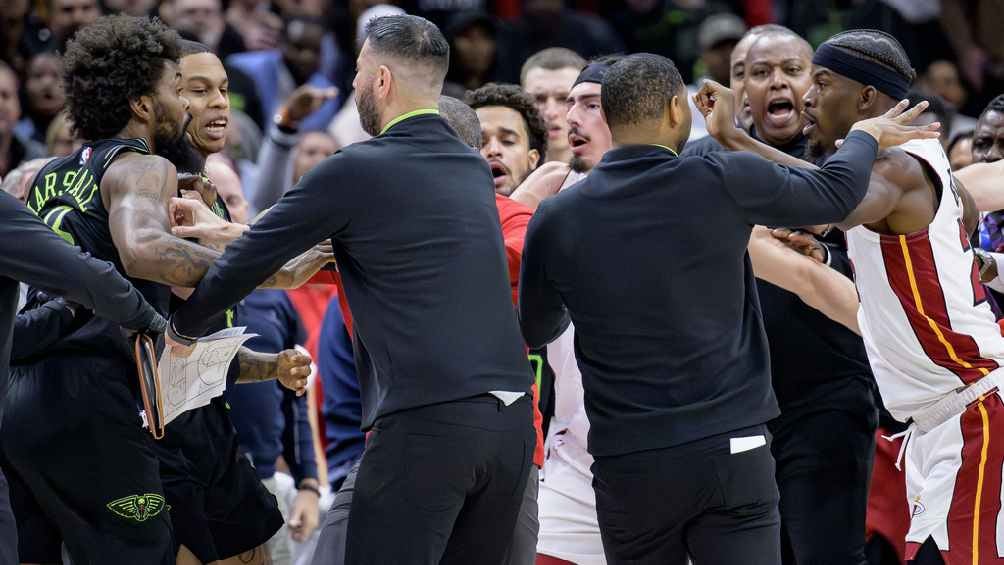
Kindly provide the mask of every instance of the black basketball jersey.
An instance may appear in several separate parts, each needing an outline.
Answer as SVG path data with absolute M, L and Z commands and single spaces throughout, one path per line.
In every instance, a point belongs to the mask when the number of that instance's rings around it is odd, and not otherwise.
M 101 194 L 101 179 L 113 160 L 127 151 L 147 155 L 151 152 L 143 139 L 108 139 L 86 144 L 69 156 L 50 161 L 38 172 L 28 193 L 26 203 L 47 225 L 68 242 L 97 258 L 111 262 L 121 274 L 126 275 L 110 233 L 108 212 L 104 205 Z M 46 355 L 78 355 L 116 357 L 129 366 L 133 365 L 131 351 L 118 324 L 96 317 L 81 328 L 60 341 L 48 351 Z M 167 315 L 170 296 L 170 287 L 153 282 L 126 277 L 162 315 Z

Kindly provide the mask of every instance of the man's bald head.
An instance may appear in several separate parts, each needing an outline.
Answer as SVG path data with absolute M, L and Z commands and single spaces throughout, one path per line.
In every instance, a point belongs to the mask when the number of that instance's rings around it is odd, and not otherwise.
M 744 129 L 748 129 L 752 124 L 752 117 L 748 102 L 745 96 L 746 60 L 750 48 L 761 36 L 768 33 L 781 32 L 795 33 L 783 26 L 775 24 L 766 24 L 751 28 L 743 36 L 733 49 L 730 56 L 730 73 L 729 88 L 735 93 L 736 97 L 741 103 L 737 108 L 737 117 Z
M 475 149 L 480 149 L 482 140 L 480 121 L 475 110 L 460 100 L 446 95 L 439 97 L 438 107 L 440 114 L 457 134 L 461 141 Z

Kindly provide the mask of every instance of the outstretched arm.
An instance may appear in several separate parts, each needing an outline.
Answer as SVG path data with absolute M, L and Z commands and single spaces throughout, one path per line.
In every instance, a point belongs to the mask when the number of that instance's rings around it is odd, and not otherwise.
M 955 177 L 964 184 L 966 189 L 971 196 L 977 210 L 986 212 L 1004 209 L 1004 160 L 991 163 L 976 163 L 954 172 Z
M 860 334 L 857 319 L 859 303 L 853 282 L 838 272 L 809 257 L 800 254 L 772 235 L 767 228 L 758 226 L 753 229 L 748 249 L 756 276 L 797 295 L 805 303 L 856 333 Z
M 238 351 L 239 375 L 236 381 L 239 384 L 277 380 L 286 388 L 296 392 L 297 396 L 301 396 L 306 393 L 307 379 L 310 374 L 310 357 L 294 349 L 285 350 L 275 354 L 256 352 L 246 347 L 241 347 Z
M 207 248 L 172 235 L 168 211 L 169 200 L 177 194 L 177 175 L 174 165 L 160 157 L 127 154 L 114 162 L 102 180 L 101 192 L 109 215 L 109 228 L 123 266 L 129 276 L 177 287 L 195 287 L 220 254 Z
M 35 215 L 13 197 L 5 193 L 0 193 L 0 236 L 0 257 L 0 270 L 4 275 L 55 294 L 61 295 L 76 303 L 93 310 L 98 315 L 120 324 L 129 329 L 140 330 L 162 328 L 164 321 L 132 285 L 119 274 L 111 263 L 90 257 L 58 236 Z

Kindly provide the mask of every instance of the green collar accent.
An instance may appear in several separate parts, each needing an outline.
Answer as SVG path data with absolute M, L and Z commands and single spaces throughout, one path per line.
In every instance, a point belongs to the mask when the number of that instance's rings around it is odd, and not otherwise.
M 671 148 L 670 147 L 658 144 L 649 144 L 651 145 L 665 150 L 673 154 L 673 156 L 678 157 L 680 157 L 679 156 L 678 152 Z
M 425 115 L 440 114 L 437 108 L 420 108 L 407 112 L 396 117 L 386 124 L 379 134 L 382 135 L 395 125 L 405 120 L 416 116 Z

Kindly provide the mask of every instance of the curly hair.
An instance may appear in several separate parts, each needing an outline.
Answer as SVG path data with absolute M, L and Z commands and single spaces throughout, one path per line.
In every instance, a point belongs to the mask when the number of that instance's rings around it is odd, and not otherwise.
M 128 102 L 144 95 L 152 95 L 162 74 L 166 60 L 177 61 L 179 57 L 178 35 L 155 19 L 117 15 L 102 17 L 80 30 L 68 44 L 64 57 L 64 83 L 66 91 L 67 107 L 76 135 L 85 140 L 97 140 L 114 136 L 125 128 L 132 116 Z
M 466 102 L 474 109 L 491 106 L 497 106 L 506 107 L 516 111 L 523 117 L 528 135 L 529 149 L 536 149 L 543 159 L 547 149 L 547 127 L 545 122 L 534 105 L 533 101 L 519 86 L 512 84 L 501 84 L 489 83 L 476 90 L 468 92 Z

